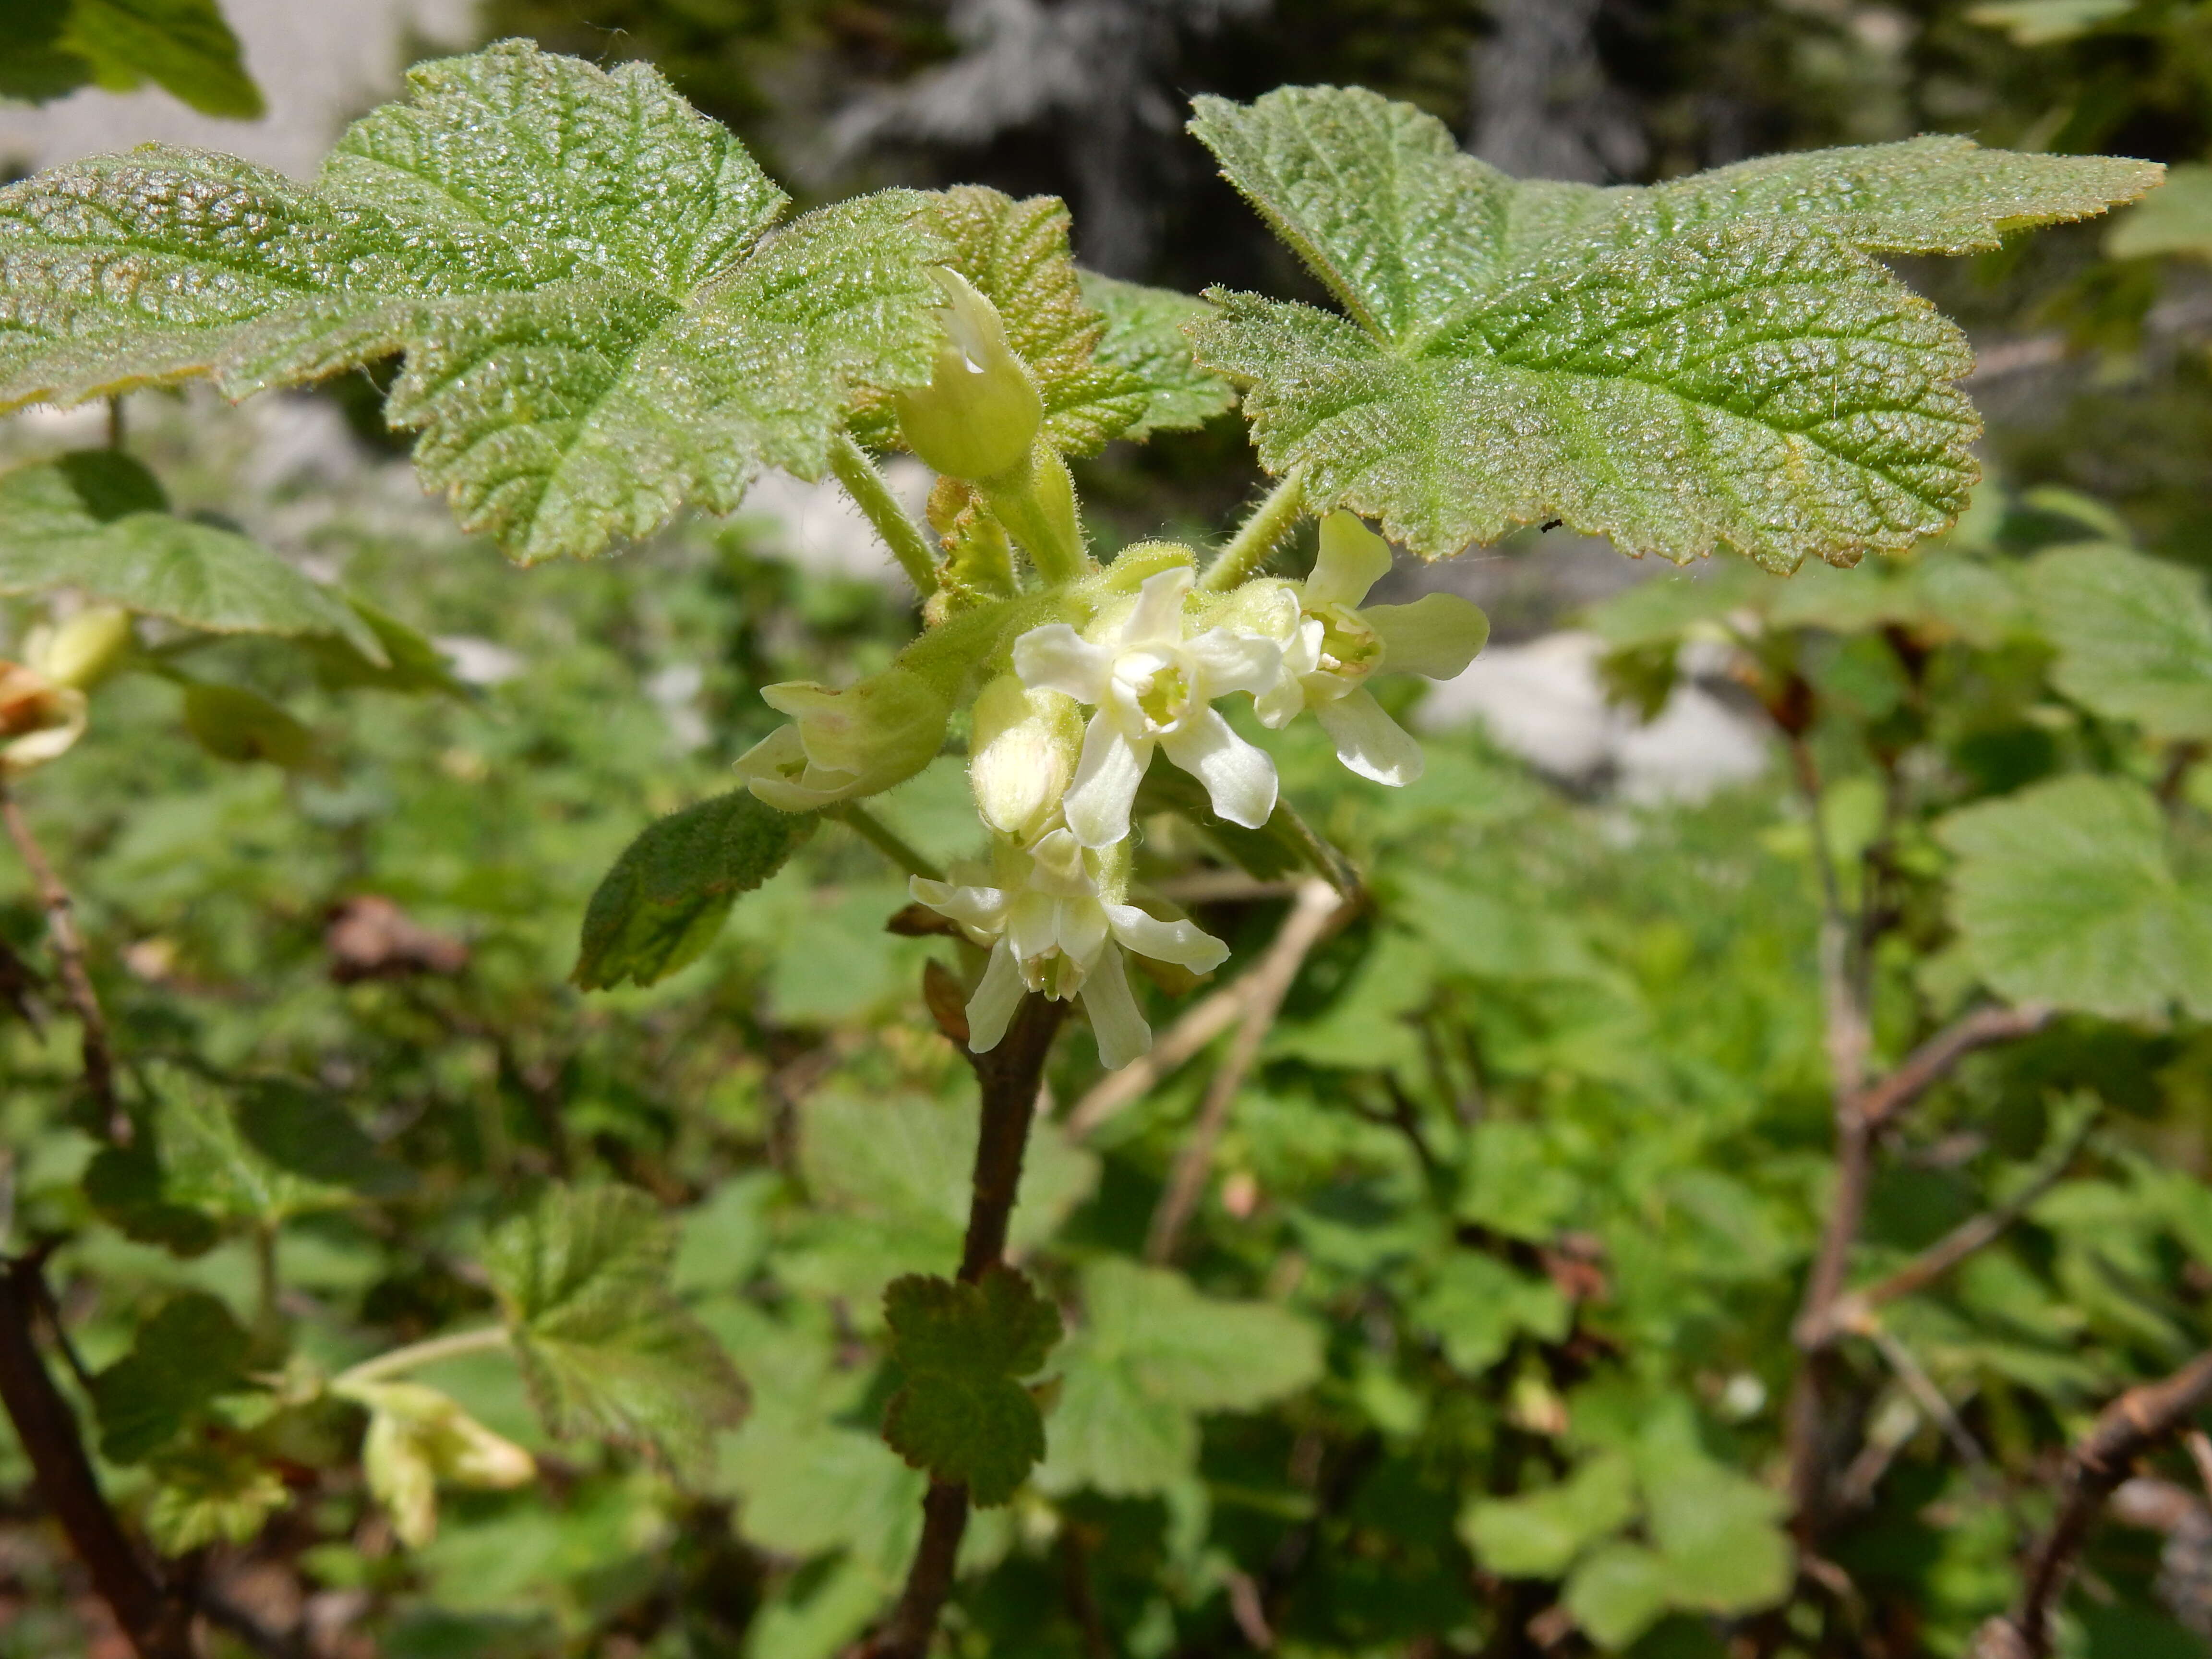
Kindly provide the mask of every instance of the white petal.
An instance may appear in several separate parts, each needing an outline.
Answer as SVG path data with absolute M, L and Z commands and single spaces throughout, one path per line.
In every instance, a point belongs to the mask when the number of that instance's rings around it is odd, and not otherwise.
M 1151 959 L 1176 963 L 1197 973 L 1209 973 L 1228 957 L 1230 947 L 1189 921 L 1162 921 L 1133 905 L 1105 905 L 1103 908 L 1115 939 L 1131 951 Z
M 1085 641 L 1070 624 L 1055 622 L 1026 631 L 1015 641 L 1012 656 L 1015 672 L 1024 684 L 1033 689 L 1057 690 L 1090 705 L 1104 700 L 1115 653 L 1109 647 Z
M 1184 636 L 1183 602 L 1193 584 L 1193 570 L 1188 565 L 1177 565 L 1148 578 L 1141 584 L 1135 605 L 1122 628 L 1121 638 L 1124 646 L 1156 641 L 1179 642 Z
M 957 923 L 981 944 L 1005 931 L 1008 906 L 1006 895 L 998 889 L 977 885 L 959 885 L 915 877 L 909 879 L 909 894 L 916 902 Z
M 1093 1029 L 1102 1063 L 1109 1070 L 1120 1070 L 1150 1050 L 1152 1036 L 1131 994 L 1121 951 L 1109 948 L 1085 984 L 1080 997 Z
M 1304 689 L 1297 678 L 1285 672 L 1265 692 L 1255 699 L 1255 710 L 1262 725 L 1272 730 L 1279 730 L 1307 707 Z
M 1190 639 L 1184 647 L 1184 654 L 1198 670 L 1202 681 L 1202 695 L 1210 697 L 1241 690 L 1257 695 L 1266 690 L 1280 677 L 1284 658 L 1283 647 L 1273 640 L 1224 628 L 1211 629 Z
M 1384 711 L 1370 693 L 1361 688 L 1340 699 L 1316 706 L 1315 715 L 1335 743 L 1339 760 L 1355 773 L 1387 786 L 1404 786 L 1417 781 L 1424 770 L 1424 758 L 1418 743 Z
M 1150 741 L 1132 742 L 1103 714 L 1090 721 L 1074 781 L 1063 800 L 1063 810 L 1068 826 L 1082 846 L 1093 848 L 1111 846 L 1127 836 L 1134 798 L 1152 751 Z
M 1015 896 L 1009 908 L 1005 937 L 1019 963 L 1026 969 L 1055 949 L 1058 940 L 1058 902 L 1051 897 L 1032 892 L 1025 892 Z M 1024 976 L 1034 978 L 1033 971 Z
M 1193 713 L 1182 728 L 1160 739 L 1172 762 L 1205 783 L 1215 813 L 1229 822 L 1255 830 L 1266 824 L 1277 799 L 1278 779 L 1271 757 L 1233 732 L 1218 712 L 1210 708 Z
M 1024 994 L 1024 988 L 1012 950 L 1003 939 L 993 948 L 987 967 L 965 1009 L 969 1031 L 968 1048 L 978 1054 L 993 1049 L 1000 1042 Z
M 1317 559 L 1304 590 L 1310 605 L 1335 604 L 1356 606 L 1372 586 L 1391 569 L 1392 556 L 1388 544 L 1352 514 L 1340 509 L 1327 515 L 1321 524 Z
M 1479 607 L 1455 594 L 1431 593 L 1409 605 L 1368 606 L 1358 613 L 1361 619 L 1375 629 L 1384 647 L 1381 667 L 1383 672 L 1415 673 L 1439 679 L 1451 678 L 1464 671 L 1486 644 L 1489 635 L 1489 620 Z

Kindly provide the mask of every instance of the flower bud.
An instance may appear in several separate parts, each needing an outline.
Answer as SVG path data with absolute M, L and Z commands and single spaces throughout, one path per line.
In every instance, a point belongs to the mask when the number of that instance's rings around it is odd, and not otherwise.
M 1001 320 L 993 303 L 958 275 L 939 267 L 932 272 L 948 297 L 940 314 L 948 337 L 937 354 L 934 374 L 927 385 L 895 395 L 902 433 L 909 447 L 925 463 L 942 474 L 968 479 L 983 479 L 1006 471 L 1026 458 L 1042 421 L 1042 398 L 1026 368 L 1007 343 Z
M 763 687 L 762 699 L 796 722 L 777 731 L 740 757 L 736 769 L 757 797 L 786 812 L 811 811 L 839 801 L 878 793 L 919 773 L 940 751 L 950 713 L 950 702 L 927 679 L 907 670 L 894 667 L 841 691 L 805 681 Z
M 112 670 L 132 641 L 131 614 L 122 608 L 104 606 L 83 609 L 57 626 L 40 629 L 28 642 L 28 664 L 56 685 L 88 690 Z
M 1083 740 L 1083 720 L 1078 704 L 1062 693 L 1027 689 L 1017 677 L 1006 673 L 988 683 L 975 701 L 970 747 L 970 779 L 980 814 L 992 828 L 1027 844 L 1048 828 L 1073 777 Z

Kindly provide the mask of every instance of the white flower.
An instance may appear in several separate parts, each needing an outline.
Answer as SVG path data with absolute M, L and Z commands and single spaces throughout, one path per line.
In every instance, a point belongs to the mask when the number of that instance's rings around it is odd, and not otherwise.
M 1063 801 L 1066 821 L 1079 843 L 1092 849 L 1111 846 L 1127 836 L 1134 796 L 1156 747 L 1205 785 L 1215 811 L 1228 822 L 1255 829 L 1265 824 L 1275 805 L 1278 781 L 1269 757 L 1237 736 L 1211 704 L 1214 698 L 1235 691 L 1263 692 L 1281 676 L 1281 647 L 1270 640 L 1218 627 L 1188 636 L 1182 603 L 1193 583 L 1190 568 L 1180 565 L 1147 578 L 1127 617 L 1109 638 L 1087 641 L 1066 623 L 1033 628 L 1016 640 L 1012 653 L 1015 673 L 1030 688 L 1060 691 L 1097 710 L 1088 724 L 1074 779 Z
M 1455 595 L 1432 592 L 1409 605 L 1360 606 L 1359 602 L 1391 566 L 1389 546 L 1350 513 L 1337 511 L 1323 520 L 1315 569 L 1295 590 L 1301 612 L 1294 631 L 1283 646 L 1283 672 L 1275 684 L 1255 698 L 1261 723 L 1277 730 L 1309 708 L 1334 741 L 1339 758 L 1349 769 L 1380 783 L 1405 786 L 1420 777 L 1424 760 L 1418 744 L 1382 708 L 1363 683 L 1377 672 L 1407 672 L 1445 679 L 1463 672 L 1487 640 L 1488 621 L 1479 607 Z
M 1011 867 L 1003 886 L 961 885 L 914 878 L 909 887 L 915 900 L 954 921 L 974 943 L 991 948 L 988 964 L 967 1006 L 970 1050 L 986 1053 L 1000 1042 L 1025 990 L 1039 991 L 1059 1001 L 1081 997 L 1105 1066 L 1118 1070 L 1149 1050 L 1152 1037 L 1128 987 L 1122 951 L 1207 973 L 1226 957 L 1229 947 L 1187 921 L 1163 922 L 1133 906 L 1104 901 L 1085 853 L 1068 830 L 1046 833 L 1028 853 L 1002 844 L 1001 855 Z
M 734 768 L 757 798 L 785 812 L 805 812 L 883 791 L 914 775 L 935 758 L 943 744 L 950 705 L 928 681 L 896 666 L 840 691 L 810 682 L 787 682 L 762 688 L 761 697 L 774 708 L 794 717 L 795 724 L 779 728 L 738 758 Z

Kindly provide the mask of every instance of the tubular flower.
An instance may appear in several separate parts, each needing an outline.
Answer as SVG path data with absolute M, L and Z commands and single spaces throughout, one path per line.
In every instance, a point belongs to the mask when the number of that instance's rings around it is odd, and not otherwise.
M 1194 580 L 1188 566 L 1176 566 L 1145 580 L 1133 608 L 1108 637 L 1087 641 L 1065 623 L 1030 629 L 1014 642 L 1014 672 L 1031 689 L 1059 691 L 1097 709 L 1086 728 L 1076 773 L 1063 803 L 1067 824 L 1079 843 L 1092 849 L 1111 846 L 1127 836 L 1134 796 L 1156 747 L 1205 785 L 1215 811 L 1229 822 L 1255 829 L 1265 823 L 1275 806 L 1278 783 L 1271 758 L 1235 734 L 1211 702 L 1231 691 L 1264 692 L 1281 677 L 1281 648 L 1272 640 L 1219 627 L 1188 635 L 1183 605 Z
M 1124 1066 L 1150 1049 L 1152 1036 L 1128 987 L 1122 952 L 1178 964 L 1199 974 L 1209 971 L 1226 957 L 1229 947 L 1187 921 L 1163 922 L 1134 906 L 1106 901 L 1091 862 L 1068 829 L 1050 830 L 1028 852 L 1002 843 L 1000 886 L 962 885 L 915 878 L 908 884 L 913 898 L 957 923 L 973 943 L 990 948 L 989 962 L 967 1006 L 970 1050 L 987 1053 L 1000 1042 L 1026 989 L 1063 1001 L 1080 998 L 1095 1031 L 1102 1062 L 1111 1070 Z
M 795 724 L 780 728 L 738 758 L 735 769 L 756 797 L 783 811 L 803 812 L 881 792 L 919 773 L 940 751 L 950 711 L 946 699 L 921 676 L 895 667 L 840 691 L 807 681 L 765 686 L 760 695 L 772 708 L 794 717 Z
M 1316 567 L 1304 582 L 1290 585 L 1300 609 L 1295 629 L 1283 646 L 1283 675 L 1255 701 L 1260 720 L 1275 730 L 1310 708 L 1333 739 L 1341 763 L 1356 773 L 1385 785 L 1408 785 L 1422 775 L 1423 757 L 1416 741 L 1386 713 L 1363 684 L 1376 672 L 1408 672 L 1443 679 L 1462 672 L 1486 642 L 1489 623 L 1480 609 L 1459 596 L 1432 592 L 1409 605 L 1360 606 L 1359 601 L 1391 566 L 1389 545 L 1351 514 L 1339 510 L 1322 520 Z

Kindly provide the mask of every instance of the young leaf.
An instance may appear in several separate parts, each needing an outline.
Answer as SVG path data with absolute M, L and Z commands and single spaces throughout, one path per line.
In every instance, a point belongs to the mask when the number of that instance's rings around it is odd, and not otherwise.
M 140 1462 L 173 1440 L 189 1419 L 218 1395 L 239 1387 L 250 1339 L 221 1300 L 196 1291 L 172 1298 L 138 1329 L 130 1352 L 94 1376 L 91 1389 L 101 1429 L 100 1448 L 103 1456 L 119 1464 Z
M 1512 1498 L 1471 1498 L 1460 1517 L 1459 1531 L 1485 1569 L 1504 1577 L 1556 1578 L 1564 1575 L 1584 1549 L 1625 1527 L 1638 1513 L 1633 1465 L 1618 1452 L 1604 1452 L 1587 1461 L 1559 1484 Z
M 714 1431 L 733 1425 L 744 1413 L 744 1388 L 718 1343 L 676 1300 L 666 1287 L 675 1231 L 645 1194 L 629 1188 L 610 1186 L 580 1190 L 554 1186 L 532 1210 L 501 1226 L 486 1243 L 485 1265 L 501 1299 L 526 1385 L 550 1431 L 560 1438 L 588 1433 L 653 1446 L 684 1478 L 696 1478 L 708 1463 Z
M 690 108 L 649 66 L 632 63 L 611 72 L 513 40 L 410 71 L 411 100 L 374 111 L 349 130 L 311 187 L 237 161 L 154 147 L 70 165 L 0 191 L 0 270 L 15 307 L 0 354 L 0 405 L 61 401 L 207 373 L 232 398 L 404 353 L 386 412 L 396 426 L 422 429 L 416 462 L 428 485 L 447 492 L 465 527 L 490 531 L 520 560 L 598 553 L 616 538 L 646 535 L 688 500 L 726 513 L 768 465 L 817 477 L 854 384 L 907 385 L 927 378 L 936 331 L 925 265 L 935 245 L 914 220 L 921 197 L 893 191 L 823 210 L 772 231 L 787 201 L 726 131 Z
M 116 452 L 94 449 L 0 474 L 0 592 L 22 594 L 70 585 L 98 600 L 210 632 L 336 636 L 376 665 L 389 660 L 377 635 L 345 601 L 246 536 L 173 515 L 161 485 L 140 462 Z
M 625 849 L 594 891 L 584 918 L 579 957 L 570 977 L 583 990 L 611 988 L 629 979 L 643 987 L 655 983 L 699 957 L 716 937 L 738 896 L 762 885 L 811 835 L 817 821 L 812 815 L 781 813 L 742 789 L 693 805 L 653 823 Z
M 1038 1371 L 1062 1334 L 1059 1314 L 1018 1272 L 1000 1266 L 974 1285 L 920 1274 L 902 1277 L 886 1288 L 884 1302 L 894 1358 L 905 1380 L 888 1406 L 884 1436 L 908 1462 L 944 1483 L 965 1485 L 974 1503 L 985 1508 L 1006 1502 L 1045 1451 L 1044 1425 L 1035 1398 L 1018 1381 Z
M 2170 167 L 2164 187 L 2116 222 L 2106 240 L 2106 252 L 2115 258 L 2142 258 L 2165 254 L 2189 255 L 2202 259 L 2212 259 L 2212 166 L 2200 165 Z
M 1504 1357 L 1516 1337 L 1524 1333 L 1553 1342 L 1566 1335 L 1572 1312 L 1559 1290 L 1549 1280 L 1524 1275 L 1492 1256 L 1461 1249 L 1449 1255 L 1438 1271 L 1435 1283 L 1419 1300 L 1414 1316 L 1419 1328 L 1435 1334 L 1454 1368 L 1469 1376 L 1479 1376 Z
M 313 771 L 322 763 L 313 733 L 280 706 L 254 691 L 227 685 L 191 680 L 183 688 L 182 717 L 187 731 L 208 752 L 220 759 L 240 763 L 267 762 L 289 771 Z
M 2061 548 L 2039 556 L 2028 568 L 2028 583 L 2043 629 L 2061 653 L 2051 675 L 2059 690 L 2102 716 L 2135 721 L 2154 738 L 2169 739 L 2212 738 L 2212 611 L 2200 573 L 2117 546 Z
M 2039 1000 L 2113 1019 L 2160 1019 L 2177 1003 L 2200 1017 L 2212 1013 L 2212 890 L 2179 880 L 2167 851 L 2159 805 L 2142 787 L 2120 780 L 2076 775 L 2060 779 L 1954 813 L 1940 826 L 1939 836 L 1960 858 L 1952 882 L 1951 911 L 1969 960 L 1990 988 L 2016 1001 Z
M 179 1066 L 161 1065 L 149 1071 L 158 1102 L 152 1122 L 164 1200 L 227 1223 L 269 1225 L 301 1213 L 346 1206 L 357 1194 L 339 1185 L 283 1167 L 260 1152 L 242 1132 L 239 1115 L 221 1088 Z
M 290 1495 L 277 1472 L 246 1449 L 194 1443 L 162 1455 L 151 1467 L 156 1485 L 145 1509 L 145 1526 L 151 1539 L 166 1554 L 181 1554 L 218 1542 L 244 1544 L 258 1534 L 270 1515 L 284 1506 Z
M 47 0 L 46 3 L 9 9 L 8 57 L 0 62 L 0 96 L 46 101 L 89 82 L 108 90 L 128 90 L 149 78 L 194 109 L 212 116 L 252 120 L 265 112 L 261 94 L 243 69 L 239 42 L 212 0 Z
M 1211 306 L 1197 297 L 1079 270 L 1083 301 L 1103 316 L 1106 326 L 1094 349 L 1100 362 L 1127 370 L 1143 384 L 1147 396 L 1144 410 L 1118 436 L 1138 441 L 1158 431 L 1193 430 L 1235 405 L 1236 391 L 1226 379 L 1198 365 L 1187 329 L 1212 314 Z
M 1322 1346 L 1311 1326 L 1286 1310 L 1261 1303 L 1230 1302 L 1203 1297 L 1181 1275 L 1108 1256 L 1088 1266 L 1083 1277 L 1085 1322 L 1065 1354 L 1065 1383 L 1052 1420 L 1051 1449 L 1039 1478 L 1049 1491 L 1066 1492 L 1085 1485 L 1113 1497 L 1164 1492 L 1190 1474 L 1197 1452 L 1199 1413 L 1255 1410 L 1306 1388 L 1322 1373 Z
M 1784 571 L 1811 555 L 1848 565 L 1870 550 L 1899 550 L 1955 518 L 1972 479 L 1972 410 L 1950 385 L 1972 365 L 1962 336 L 1858 250 L 1863 246 L 1972 247 L 2009 225 L 2086 215 L 2149 189 L 2158 172 L 2146 165 L 1996 156 L 1938 144 L 1891 155 L 1831 152 L 1801 167 L 1694 179 L 1644 197 L 1514 183 L 1463 155 L 1434 118 L 1360 90 L 1290 88 L 1243 106 L 1202 98 L 1192 130 L 1345 308 L 1346 318 L 1241 295 L 1213 294 L 1221 314 L 1193 328 L 1200 361 L 1243 382 L 1256 443 L 1270 471 L 1303 467 L 1310 501 L 1378 516 L 1391 536 L 1432 558 L 1543 518 L 1612 538 L 1626 551 L 1685 561 L 1727 545 Z M 1939 185 L 1959 201 L 1934 215 L 1899 204 Z

